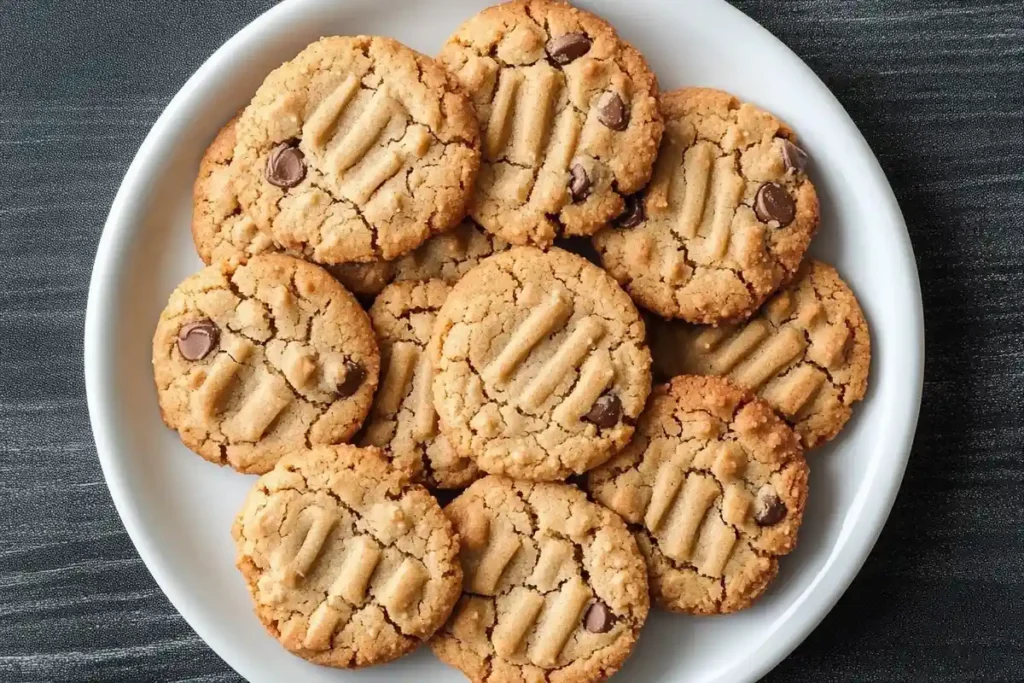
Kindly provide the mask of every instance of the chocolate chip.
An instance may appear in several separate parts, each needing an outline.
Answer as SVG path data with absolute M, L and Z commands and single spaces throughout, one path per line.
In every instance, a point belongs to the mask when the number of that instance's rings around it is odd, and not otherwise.
M 787 508 L 785 504 L 778 496 L 775 490 L 769 485 L 765 485 L 759 490 L 754 503 L 754 520 L 761 526 L 770 526 L 779 522 L 786 516 Z
M 346 372 L 344 380 L 337 386 L 337 393 L 340 398 L 346 398 L 354 395 L 368 375 L 362 363 L 347 360 L 344 364 Z
M 609 393 L 598 398 L 593 405 L 584 418 L 599 427 L 608 428 L 615 426 L 620 420 L 622 413 L 622 404 L 620 399 L 615 395 Z
M 550 40 L 546 45 L 546 49 L 552 60 L 561 65 L 567 64 L 577 59 L 587 53 L 592 45 L 590 40 L 584 33 L 569 33 Z
M 625 209 L 614 221 L 615 226 L 621 228 L 630 228 L 635 227 L 646 219 L 644 207 L 643 198 L 641 193 L 625 196 Z
M 781 185 L 774 183 L 764 183 L 756 193 L 754 207 L 757 218 L 762 222 L 777 221 L 782 227 L 792 222 L 795 216 L 795 203 L 786 190 Z
M 607 127 L 616 131 L 621 131 L 625 130 L 629 122 L 629 113 L 621 97 L 617 93 L 608 92 L 603 95 L 598 103 L 598 120 Z
M 808 159 L 806 152 L 791 142 L 784 139 L 782 142 L 782 152 L 783 160 L 787 170 L 794 170 L 797 172 L 801 172 L 805 170 Z
M 186 324 L 179 329 L 177 339 L 177 345 L 180 353 L 186 360 L 195 361 L 203 359 L 217 346 L 219 339 L 219 328 L 211 319 L 204 319 Z
M 584 626 L 586 630 L 592 633 L 605 633 L 611 630 L 614 621 L 614 617 L 607 606 L 599 600 L 595 600 L 590 606 L 587 611 L 584 618 Z
M 590 194 L 592 187 L 591 181 L 585 169 L 582 165 L 577 163 L 572 166 L 570 170 L 569 189 L 573 202 L 580 202 L 587 198 Z
M 294 141 L 288 141 L 280 144 L 273 149 L 269 155 L 265 174 L 267 181 L 276 186 L 283 188 L 292 188 L 299 184 L 306 175 L 306 166 L 303 153 L 299 150 Z

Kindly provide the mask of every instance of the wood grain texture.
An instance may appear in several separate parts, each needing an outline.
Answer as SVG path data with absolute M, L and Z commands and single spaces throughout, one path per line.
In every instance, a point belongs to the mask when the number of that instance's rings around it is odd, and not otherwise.
M 960 2 L 952 0 L 741 0 L 735 3 L 785 41 L 823 78 L 861 128 L 889 176 L 908 222 L 919 265 L 926 309 L 927 368 L 920 427 L 902 491 L 879 543 L 849 591 L 806 643 L 767 677 L 767 681 L 1023 681 L 1024 671 L 1024 335 L 1024 4 L 1019 0 Z M 147 130 L 175 91 L 215 48 L 273 2 L 264 0 L 52 0 L 46 3 L 0 0 L 0 424 L 0 681 L 238 681 L 238 677 L 202 643 L 157 589 L 124 531 L 103 484 L 88 425 L 81 360 L 84 310 L 91 263 L 104 218 L 121 177 Z

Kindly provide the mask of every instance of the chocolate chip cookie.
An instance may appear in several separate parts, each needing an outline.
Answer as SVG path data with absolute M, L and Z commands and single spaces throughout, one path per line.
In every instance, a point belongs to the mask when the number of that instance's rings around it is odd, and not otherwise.
M 442 280 L 395 282 L 383 290 L 374 302 L 369 313 L 380 347 L 383 370 L 380 388 L 361 438 L 361 444 L 380 447 L 393 465 L 408 472 L 414 480 L 435 488 L 463 488 L 479 476 L 479 471 L 471 459 L 459 456 L 444 435 L 438 433 L 437 419 L 432 392 L 433 364 L 427 349 L 437 312 L 447 298 L 450 287 Z
M 243 266 L 229 260 L 207 268 L 185 280 L 172 294 L 162 314 L 153 339 L 153 364 L 160 408 L 165 423 L 179 433 L 186 446 L 210 461 L 250 473 L 265 473 L 285 454 L 299 447 L 342 443 L 352 437 L 369 411 L 379 373 L 379 353 L 369 319 L 354 297 L 321 268 L 284 255 L 266 254 L 253 257 Z
M 644 326 L 631 300 L 604 271 L 582 258 L 557 248 L 545 252 L 533 247 L 518 247 L 492 257 L 467 273 L 452 290 L 438 314 L 431 343 L 435 361 L 434 398 L 443 434 L 461 455 L 472 458 L 486 472 L 540 480 L 562 479 L 588 470 L 607 460 L 628 441 L 650 390 L 650 356 L 644 340 Z
M 512 243 L 548 246 L 557 236 L 590 235 L 624 210 L 624 196 L 642 189 L 650 177 L 663 128 L 657 101 L 657 81 L 639 52 L 619 38 L 612 27 L 601 18 L 565 3 L 548 0 L 519 0 L 488 8 L 463 24 L 446 43 L 437 59 L 465 86 L 475 105 L 483 136 L 483 161 L 471 208 L 471 216 L 491 232 Z
M 318 664 L 342 668 L 360 667 L 391 661 L 415 649 L 443 625 L 458 598 L 462 582 L 458 537 L 434 498 L 422 487 L 410 485 L 404 474 L 392 468 L 378 450 L 341 445 L 297 450 L 281 459 L 271 472 L 257 480 L 231 530 L 237 549 L 236 562 L 252 594 L 256 613 L 270 634 L 292 653 Z
M 612 512 L 588 500 L 577 488 L 564 484 L 526 482 L 491 476 L 475 483 L 444 509 L 462 540 L 461 561 L 464 573 L 463 595 L 446 626 L 429 643 L 440 660 L 461 670 L 471 681 L 493 683 L 529 681 L 559 681 L 589 683 L 604 680 L 617 671 L 630 652 L 649 611 L 647 579 L 642 555 L 622 520 Z
M 240 209 L 285 249 L 322 264 L 391 260 L 411 250 L 432 235 L 451 229 L 463 218 L 479 165 L 479 133 L 470 101 L 452 77 L 434 61 L 389 38 L 360 36 L 323 38 L 271 73 L 238 120 L 233 165 Z
M 773 115 L 724 92 L 701 88 L 689 88 L 662 94 L 660 101 L 667 125 L 653 179 L 643 193 L 630 198 L 628 210 L 614 224 L 595 235 L 594 242 L 608 271 L 623 285 L 638 304 L 662 316 L 709 324 L 742 320 L 751 315 L 779 286 L 794 275 L 819 224 L 818 196 L 806 173 L 807 155 L 798 147 L 794 133 Z
M 794 549 L 806 501 L 808 469 L 796 435 L 772 410 L 768 404 L 723 378 L 682 376 L 656 388 L 638 426 L 636 437 L 618 456 L 588 475 L 587 486 L 595 499 L 619 513 L 635 530 L 636 540 L 647 561 L 654 601 L 669 610 L 701 614 L 720 614 L 744 609 L 760 596 L 777 573 L 779 557 Z
M 258 227 L 254 221 L 242 212 L 235 187 L 231 164 L 234 154 L 238 115 L 224 125 L 205 152 L 200 162 L 199 172 L 193 190 L 192 236 L 199 256 L 207 264 L 217 261 L 233 260 L 243 261 L 250 256 L 269 251 L 279 251 L 272 238 Z
M 866 319 L 854 295 L 832 266 L 812 259 L 802 265 L 793 281 L 768 301 L 753 319 L 738 325 L 715 327 L 662 322 L 652 325 L 654 363 L 665 376 L 681 374 L 724 375 L 755 392 L 783 416 L 800 437 L 805 448 L 812 448 L 835 437 L 852 415 L 852 406 L 866 394 L 871 355 L 870 335 Z
M 270 252 L 288 253 L 287 249 L 274 242 L 271 236 L 243 212 L 239 204 L 231 164 L 233 158 L 238 117 L 236 116 L 222 128 L 204 154 L 193 192 L 192 236 L 199 256 L 208 265 L 216 261 L 234 260 L 241 263 L 253 255 Z M 372 296 L 377 294 L 392 278 L 392 264 L 381 260 L 368 263 L 352 263 L 329 266 L 328 270 L 349 290 L 359 295 Z M 301 258 L 302 254 L 294 252 L 290 254 Z

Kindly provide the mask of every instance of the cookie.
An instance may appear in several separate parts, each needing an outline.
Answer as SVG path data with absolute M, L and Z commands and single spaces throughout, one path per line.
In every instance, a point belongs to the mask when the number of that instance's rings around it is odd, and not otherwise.
M 160 408 L 164 422 L 179 433 L 186 446 L 210 461 L 250 473 L 266 473 L 284 455 L 297 447 L 335 444 L 347 441 L 359 428 L 370 409 L 379 373 L 379 353 L 369 318 L 352 295 L 321 268 L 284 255 L 266 254 L 253 257 L 245 265 L 223 261 L 188 278 L 173 293 L 160 318 L 153 340 L 153 364 Z
M 234 156 L 238 115 L 224 125 L 205 152 L 200 162 L 199 172 L 193 190 L 193 201 L 192 234 L 198 255 L 208 265 L 216 261 L 243 261 L 251 256 L 270 251 L 281 251 L 268 234 L 260 230 L 254 221 L 242 212 L 234 185 L 234 177 L 231 164 Z
M 614 224 L 595 235 L 594 242 L 608 271 L 623 285 L 638 304 L 662 316 L 709 324 L 742 320 L 752 314 L 772 292 L 795 273 L 819 223 L 818 197 L 806 173 L 806 155 L 796 144 L 795 134 L 773 115 L 721 91 L 691 87 L 662 94 L 660 100 L 667 125 L 653 179 L 643 193 L 631 198 L 629 210 Z
M 397 281 L 439 279 L 453 285 L 467 272 L 489 256 L 507 250 L 510 246 L 507 242 L 485 231 L 471 220 L 466 220 L 454 229 L 444 234 L 433 237 L 418 248 L 395 261 L 393 265 L 393 279 Z
M 410 485 L 404 474 L 392 468 L 378 450 L 343 445 L 294 450 L 255 483 L 231 531 L 237 550 L 236 563 L 244 577 L 254 601 L 256 614 L 271 635 L 291 652 L 314 663 L 341 668 L 361 667 L 394 660 L 418 647 L 444 624 L 459 596 L 462 582 L 458 537 L 436 501 L 423 487 Z
M 192 230 L 193 240 L 200 258 L 208 265 L 216 261 L 232 260 L 240 263 L 254 255 L 270 252 L 289 253 L 241 211 L 230 165 L 233 158 L 238 115 L 222 128 L 204 154 L 193 192 L 193 211 Z M 348 289 L 356 294 L 374 296 L 391 280 L 391 264 L 381 261 L 368 263 L 354 263 L 329 266 L 328 270 Z M 290 254 L 302 258 L 298 252 Z
M 797 432 L 805 448 L 812 448 L 834 438 L 850 418 L 853 405 L 865 397 L 871 357 L 870 336 L 867 321 L 853 293 L 832 266 L 811 258 L 800 268 L 793 282 L 769 300 L 753 319 L 738 325 L 714 327 L 662 322 L 652 326 L 653 355 L 657 369 L 666 376 L 681 374 L 726 375 L 737 383 L 752 390 L 769 403 Z
M 486 9 L 463 24 L 448 41 L 437 58 L 462 83 L 472 98 L 481 127 L 483 160 L 471 208 L 472 217 L 492 233 L 513 244 L 547 246 L 558 236 L 590 235 L 623 211 L 626 196 L 641 189 L 650 178 L 663 128 L 657 101 L 657 80 L 639 52 L 619 38 L 612 27 L 601 18 L 565 3 L 548 0 L 518 0 Z
M 232 179 L 230 167 L 234 152 L 236 116 L 224 126 L 204 154 L 194 189 L 192 232 L 197 252 L 205 263 L 226 260 L 242 261 L 254 255 L 269 252 L 289 253 L 241 213 Z M 359 296 L 375 297 L 392 281 L 438 279 L 453 283 L 482 259 L 509 247 L 508 243 L 485 231 L 471 220 L 465 220 L 450 231 L 434 236 L 412 251 L 395 260 L 325 265 L 326 269 L 348 289 Z M 302 254 L 290 253 L 300 259 Z
M 628 441 L 650 390 L 650 353 L 644 342 L 645 328 L 632 301 L 605 272 L 582 258 L 556 248 L 547 252 L 531 247 L 517 247 L 487 259 L 457 282 L 438 314 L 431 343 L 435 361 L 434 398 L 442 431 L 460 455 L 470 457 L 486 472 L 536 480 L 553 480 L 584 472 L 607 460 Z
M 383 370 L 380 387 L 361 439 L 363 445 L 380 447 L 393 465 L 408 472 L 414 480 L 434 488 L 463 488 L 480 475 L 472 460 L 458 455 L 445 437 L 438 432 L 431 385 L 434 367 L 427 349 L 436 315 L 449 293 L 449 286 L 441 280 L 394 282 L 379 294 L 369 312 L 380 348 Z
M 588 475 L 587 485 L 594 499 L 619 513 L 630 524 L 647 564 L 653 600 L 668 610 L 699 614 L 722 614 L 746 608 L 761 595 L 778 571 L 778 557 L 794 549 L 806 501 L 808 469 L 795 433 L 761 400 L 723 378 L 682 376 L 654 389 L 649 405 L 641 417 L 633 442 L 610 462 Z
M 382 261 L 374 261 L 366 263 L 349 263 L 324 266 L 340 283 L 355 294 L 368 298 L 376 297 L 394 278 L 394 262 Z
M 268 75 L 238 121 L 233 169 L 241 210 L 283 247 L 321 264 L 393 260 L 411 250 L 432 235 L 452 228 L 463 218 L 479 165 L 479 133 L 470 101 L 451 76 L 435 62 L 390 38 L 361 36 L 323 38 Z
M 462 539 L 463 595 L 447 624 L 429 643 L 440 660 L 461 670 L 471 681 L 493 683 L 532 681 L 560 681 L 576 683 L 603 681 L 617 671 L 629 654 L 650 609 L 644 560 L 623 520 L 607 509 L 590 501 L 575 487 L 559 483 L 536 483 L 491 476 L 476 482 L 444 509 Z

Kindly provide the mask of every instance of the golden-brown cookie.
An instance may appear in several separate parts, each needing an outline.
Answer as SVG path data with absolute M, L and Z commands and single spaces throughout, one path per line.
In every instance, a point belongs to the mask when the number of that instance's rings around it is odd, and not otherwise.
M 208 265 L 216 261 L 231 261 L 242 262 L 254 255 L 270 252 L 290 253 L 287 249 L 274 242 L 271 236 L 243 212 L 239 204 L 231 166 L 233 159 L 238 115 L 221 129 L 204 154 L 194 187 L 192 230 L 193 240 L 200 258 Z M 347 289 L 359 295 L 372 296 L 377 294 L 392 278 L 392 264 L 380 260 L 368 263 L 354 263 L 334 265 L 327 268 Z M 291 255 L 301 258 L 301 253 L 292 252 Z
M 644 340 L 644 326 L 632 301 L 605 272 L 582 258 L 555 247 L 546 253 L 534 247 L 518 247 L 487 259 L 464 276 L 452 290 L 438 314 L 431 343 L 435 361 L 434 400 L 443 433 L 462 456 L 470 457 L 486 472 L 539 480 L 563 479 L 596 467 L 627 443 L 650 390 L 650 356 Z
M 565 3 L 548 0 L 518 0 L 488 8 L 465 22 L 448 41 L 437 58 L 462 83 L 474 101 L 483 137 L 483 161 L 470 213 L 485 228 L 509 242 L 547 247 L 557 236 L 590 235 L 624 209 L 623 196 L 641 189 L 650 177 L 663 127 L 657 104 L 657 81 L 639 52 L 619 38 L 612 27 L 601 18 Z
M 208 265 L 215 261 L 244 260 L 250 256 L 269 251 L 279 251 L 270 236 L 259 229 L 255 223 L 241 211 L 234 185 L 231 163 L 234 157 L 237 124 L 239 116 L 236 115 L 223 126 L 205 152 L 200 162 L 199 172 L 193 188 L 193 216 L 191 225 L 193 240 L 200 258 Z
M 397 281 L 439 279 L 453 285 L 467 272 L 489 256 L 507 250 L 510 245 L 494 235 L 485 231 L 471 220 L 466 220 L 451 231 L 431 238 L 415 250 L 393 262 L 392 278 Z
M 391 260 L 415 248 L 432 235 L 452 228 L 463 218 L 479 165 L 479 133 L 471 103 L 452 77 L 434 61 L 387 37 L 323 37 L 267 77 L 237 123 L 233 172 L 241 210 L 285 249 L 326 264 Z
M 442 280 L 412 281 L 392 283 L 379 294 L 369 312 L 379 342 L 383 370 L 379 390 L 361 439 L 363 445 L 380 447 L 394 466 L 408 472 L 414 481 L 436 488 L 463 488 L 479 476 L 479 471 L 471 459 L 459 456 L 443 434 L 438 433 L 432 390 L 433 365 L 427 349 L 436 316 L 451 288 Z
M 725 375 L 764 398 L 797 432 L 805 448 L 812 448 L 835 437 L 852 415 L 852 406 L 866 394 L 871 355 L 870 335 L 866 319 L 854 295 L 832 266 L 811 258 L 799 269 L 793 281 L 766 303 L 754 318 L 742 324 L 717 327 L 693 326 L 682 323 L 659 321 L 652 325 L 652 349 L 656 367 L 665 377 L 680 374 Z
M 265 473 L 285 454 L 301 446 L 337 444 L 347 441 L 358 429 L 368 413 L 378 380 L 379 354 L 370 321 L 354 297 L 322 268 L 284 255 L 268 254 L 252 257 L 244 266 L 230 261 L 208 267 L 185 280 L 172 294 L 162 314 L 153 339 L 153 365 L 161 414 L 166 424 L 179 433 L 185 445 L 212 462 L 250 473 Z
M 724 92 L 701 88 L 688 88 L 662 94 L 660 100 L 666 128 L 653 179 L 643 193 L 631 199 L 630 210 L 614 224 L 593 237 L 604 265 L 640 305 L 665 317 L 710 324 L 746 319 L 773 291 L 794 274 L 819 224 L 818 197 L 805 171 L 806 155 L 797 147 L 794 133 L 773 115 Z
M 318 664 L 342 668 L 360 667 L 391 661 L 415 649 L 443 625 L 458 598 L 462 582 L 458 537 L 434 498 L 422 487 L 410 485 L 404 473 L 393 469 L 378 450 L 341 446 L 297 450 L 281 459 L 272 471 L 257 480 L 231 530 L 237 549 L 236 562 L 252 594 L 256 614 L 272 636 L 292 653 Z
M 589 501 L 579 489 L 565 484 L 526 482 L 491 476 L 477 482 L 444 509 L 462 539 L 461 563 L 464 570 L 463 595 L 445 628 L 431 640 L 431 647 L 442 661 L 461 670 L 470 680 L 479 683 L 542 681 L 585 683 L 603 681 L 617 671 L 631 651 L 650 608 L 644 560 L 624 522 L 610 510 Z
M 194 186 L 192 232 L 197 252 L 205 263 L 227 260 L 243 261 L 253 255 L 269 252 L 290 253 L 242 213 L 232 179 L 231 162 L 233 158 L 237 116 L 224 126 L 207 149 L 200 163 L 200 171 Z M 393 261 L 378 261 L 325 265 L 326 269 L 350 291 L 364 297 L 375 297 L 392 281 L 440 279 L 452 284 L 482 259 L 509 247 L 508 243 L 482 229 L 472 221 L 467 219 L 448 232 L 434 236 L 412 251 Z M 293 252 L 289 254 L 301 258 L 303 254 Z
M 621 514 L 633 529 L 647 563 L 654 602 L 670 610 L 701 614 L 721 614 L 743 609 L 761 595 L 778 571 L 778 557 L 794 549 L 806 501 L 808 469 L 797 437 L 765 402 L 723 378 L 682 376 L 655 388 L 632 443 L 611 461 L 588 475 L 587 486 L 595 499 Z

